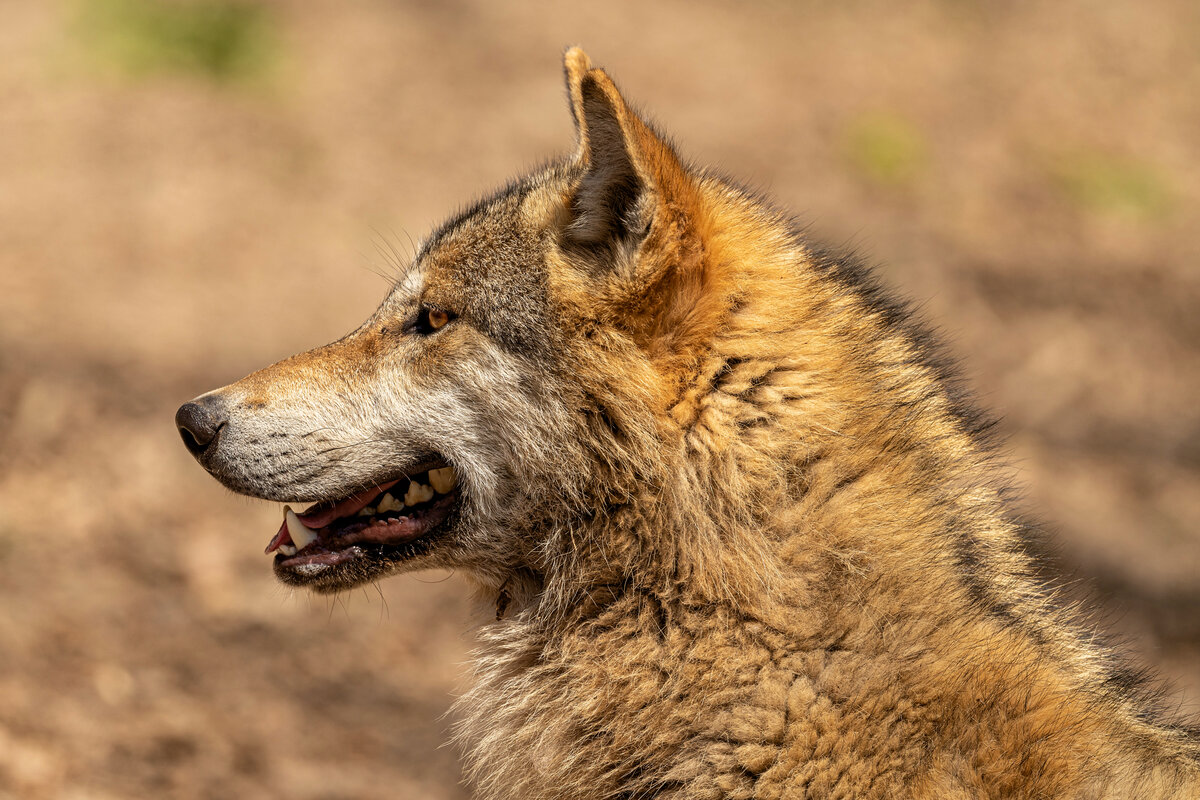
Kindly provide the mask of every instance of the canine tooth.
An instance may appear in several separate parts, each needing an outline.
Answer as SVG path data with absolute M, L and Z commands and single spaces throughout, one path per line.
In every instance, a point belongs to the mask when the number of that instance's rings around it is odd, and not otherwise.
M 434 493 L 431 487 L 414 481 L 410 485 L 405 495 L 404 501 L 406 505 L 413 506 L 431 499 Z
M 369 506 L 362 508 L 358 513 L 358 516 L 371 516 L 376 513 L 375 509 Z M 381 502 L 380 510 L 383 510 Z
M 386 493 L 381 499 L 378 506 L 378 513 L 382 514 L 391 511 L 397 511 L 403 509 L 404 504 L 395 498 L 390 493 Z
M 429 471 L 428 475 L 430 482 L 435 490 L 439 493 L 444 494 L 453 489 L 456 484 L 456 474 L 453 468 L 448 467 Z
M 285 506 L 285 518 L 289 534 L 297 550 L 301 550 L 310 543 L 318 538 L 317 533 L 304 525 L 290 507 Z
M 278 548 L 278 552 L 284 555 L 289 557 L 294 555 L 298 552 L 295 546 L 291 545 L 282 545 Z

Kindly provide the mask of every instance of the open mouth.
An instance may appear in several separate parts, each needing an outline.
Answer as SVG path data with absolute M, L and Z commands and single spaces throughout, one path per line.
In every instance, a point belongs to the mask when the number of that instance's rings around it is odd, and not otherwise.
M 456 472 L 450 467 L 439 467 L 402 477 L 340 499 L 321 502 L 298 514 L 285 505 L 283 523 L 266 548 L 266 554 L 275 553 L 275 569 L 279 571 L 312 575 L 371 554 L 387 556 L 391 560 L 414 556 L 423 551 L 423 546 L 451 515 L 458 497 Z

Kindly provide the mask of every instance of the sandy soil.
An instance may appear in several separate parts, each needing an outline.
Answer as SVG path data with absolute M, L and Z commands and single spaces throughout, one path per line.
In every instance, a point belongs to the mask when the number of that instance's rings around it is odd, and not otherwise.
M 1200 708 L 1200 66 L 1200 7 L 1186 0 L 980 4 L 607 3 L 572 12 L 551 4 L 269 2 L 264 20 L 271 44 L 262 66 L 231 77 L 167 63 L 130 73 L 127 57 L 103 52 L 79 2 L 7 2 L 0 38 L 0 712 L 0 798 L 465 797 L 445 715 L 470 646 L 464 583 L 453 575 L 413 575 L 331 602 L 276 586 L 260 549 L 278 525 L 279 507 L 229 495 L 192 462 L 171 424 L 178 403 L 287 354 L 329 341 L 356 326 L 383 296 L 381 240 L 406 250 L 447 212 L 572 143 L 557 61 L 564 44 L 582 43 L 692 156 L 764 188 L 811 223 L 819 238 L 860 247 L 944 329 L 986 404 L 1002 415 L 1029 510 L 1046 522 L 1050 573 L 1169 682 L 1171 702 L 1195 716 Z

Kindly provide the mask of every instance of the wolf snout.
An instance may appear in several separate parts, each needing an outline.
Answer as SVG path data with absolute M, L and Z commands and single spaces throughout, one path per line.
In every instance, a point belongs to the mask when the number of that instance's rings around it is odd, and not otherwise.
M 228 419 L 224 403 L 219 396 L 204 395 L 181 406 L 176 413 L 175 422 L 185 445 L 196 458 L 200 457 L 216 439 L 220 430 L 226 423 Z

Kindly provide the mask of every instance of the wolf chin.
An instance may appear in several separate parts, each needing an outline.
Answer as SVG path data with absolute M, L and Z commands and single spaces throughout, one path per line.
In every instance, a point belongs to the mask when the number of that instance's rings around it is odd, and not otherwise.
M 1200 798 L 1197 733 L 1163 720 L 1140 680 L 1063 610 L 1035 578 L 988 430 L 927 334 L 857 261 L 811 245 L 787 216 L 717 174 L 691 166 L 627 104 L 609 76 L 574 48 L 564 56 L 578 149 L 454 217 L 429 237 L 373 316 L 344 339 L 271 366 L 182 406 L 176 418 L 185 442 L 205 468 L 235 492 L 312 507 L 291 511 L 268 546 L 280 580 L 328 593 L 403 571 L 452 566 L 474 581 L 482 615 L 473 686 L 456 706 L 469 776 L 482 798 Z

